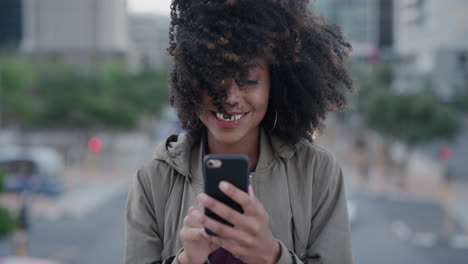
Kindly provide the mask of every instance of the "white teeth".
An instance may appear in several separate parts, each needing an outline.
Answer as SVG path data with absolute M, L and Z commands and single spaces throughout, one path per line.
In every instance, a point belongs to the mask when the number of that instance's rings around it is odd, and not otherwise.
M 221 113 L 216 113 L 216 117 L 220 120 L 226 121 L 230 122 L 238 120 L 243 117 L 243 114 L 237 115 L 231 115 L 231 118 L 224 118 L 224 115 Z

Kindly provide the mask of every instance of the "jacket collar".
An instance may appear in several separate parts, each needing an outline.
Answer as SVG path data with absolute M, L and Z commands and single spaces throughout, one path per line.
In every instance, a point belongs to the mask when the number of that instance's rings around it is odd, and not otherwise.
M 202 172 L 201 168 L 202 160 L 202 147 L 204 143 L 204 136 L 201 140 L 195 141 L 185 133 L 180 133 L 182 134 L 170 136 L 156 148 L 155 159 L 164 161 L 174 168 L 177 172 L 193 181 L 202 183 Z M 262 171 L 268 169 L 276 160 L 276 158 L 288 159 L 292 157 L 296 150 L 297 144 L 293 146 L 285 143 L 275 136 L 261 128 L 260 139 L 260 155 L 256 171 Z

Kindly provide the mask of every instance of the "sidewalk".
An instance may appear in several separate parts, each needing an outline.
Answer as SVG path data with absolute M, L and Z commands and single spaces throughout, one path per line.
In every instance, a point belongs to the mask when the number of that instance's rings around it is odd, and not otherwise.
M 441 169 L 440 164 L 432 163 L 421 163 L 420 158 L 418 163 L 413 163 L 411 169 L 404 172 L 408 174 L 404 182 L 404 189 L 398 184 L 398 180 L 402 179 L 402 174 L 396 170 L 390 171 L 383 169 L 384 163 L 382 154 L 383 148 L 382 141 L 374 135 L 370 134 L 365 135 L 367 154 L 363 156 L 361 152 L 357 151 L 354 139 L 355 134 L 347 128 L 340 127 L 336 120 L 329 120 L 326 133 L 322 135 L 318 138 L 318 144 L 322 146 L 329 151 L 336 157 L 343 169 L 346 182 L 359 191 L 364 191 L 379 197 L 383 197 L 395 200 L 431 201 L 439 204 L 448 210 L 451 218 L 460 223 L 463 227 L 465 235 L 468 235 L 468 181 L 447 183 L 441 180 Z M 363 179 L 358 167 L 367 163 L 362 163 L 366 158 L 368 167 L 367 179 Z
M 63 217 L 82 218 L 97 208 L 117 195 L 128 190 L 128 183 L 136 172 L 136 169 L 130 168 L 105 168 L 68 168 L 65 172 L 65 176 L 66 192 L 58 198 L 49 198 L 45 197 L 41 199 L 37 200 L 35 207 L 31 210 L 33 215 L 39 218 L 53 220 Z
M 369 173 L 369 177 L 367 181 L 363 182 L 357 170 L 348 164 L 348 166 L 344 166 L 343 170 L 347 181 L 354 189 L 363 190 L 376 196 L 383 197 L 394 200 L 432 201 L 440 204 L 449 210 L 450 217 L 463 226 L 464 234 L 468 236 L 468 183 L 464 182 L 456 182 L 449 184 L 439 184 L 435 185 L 434 182 L 414 182 L 406 185 L 404 189 L 400 188 L 394 183 L 395 175 L 386 175 L 382 169 L 376 168 L 371 169 Z

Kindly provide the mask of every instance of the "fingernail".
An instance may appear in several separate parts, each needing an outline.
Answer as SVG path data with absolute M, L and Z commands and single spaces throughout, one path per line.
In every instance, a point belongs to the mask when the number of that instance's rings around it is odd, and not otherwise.
M 201 215 L 202 214 L 198 211 L 194 211 L 193 214 L 195 217 L 199 218 Z
M 202 193 L 198 195 L 198 198 L 200 202 L 207 202 L 208 198 L 206 194 Z
M 220 189 L 225 191 L 229 189 L 229 184 L 223 181 L 221 182 L 219 188 L 220 186 Z

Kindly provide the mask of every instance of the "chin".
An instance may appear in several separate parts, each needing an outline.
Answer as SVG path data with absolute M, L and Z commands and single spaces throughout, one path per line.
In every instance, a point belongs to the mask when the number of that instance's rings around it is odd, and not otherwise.
M 221 142 L 225 144 L 234 144 L 239 142 L 245 137 L 245 133 L 242 133 L 242 131 L 213 131 L 215 132 L 211 132 L 214 137 L 217 140 L 215 141 Z

